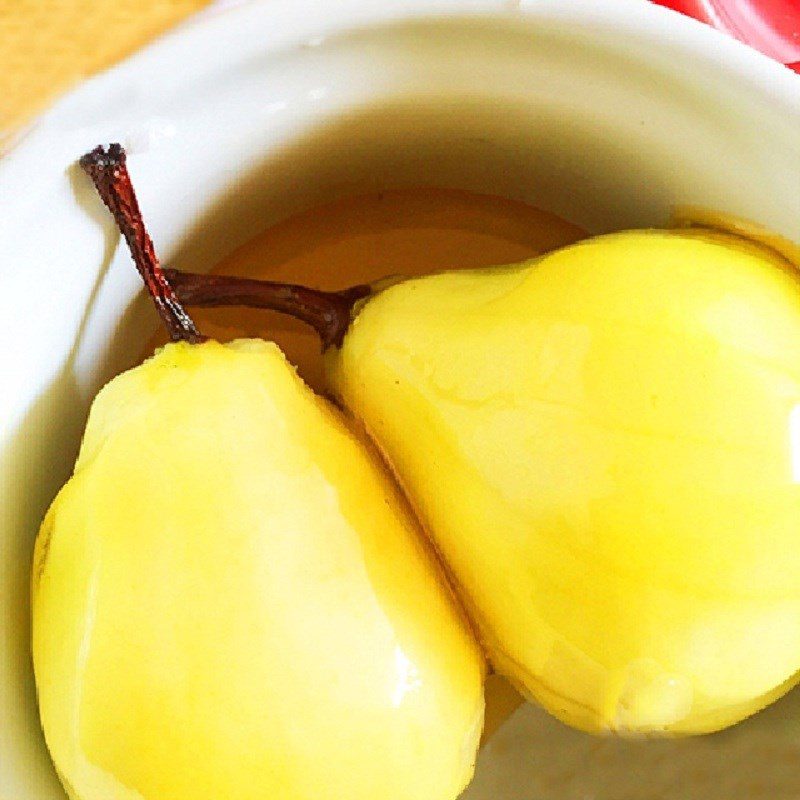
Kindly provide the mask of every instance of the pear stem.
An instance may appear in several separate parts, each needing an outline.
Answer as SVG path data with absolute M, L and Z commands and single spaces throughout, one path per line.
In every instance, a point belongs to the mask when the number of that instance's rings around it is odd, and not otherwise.
M 126 164 L 126 153 L 120 144 L 111 144 L 107 148 L 100 146 L 81 157 L 79 164 L 92 180 L 101 198 L 111 213 L 130 250 L 132 257 L 172 341 L 185 341 L 191 343 L 199 343 L 205 340 L 184 308 L 167 280 L 143 220 Z
M 327 292 L 293 284 L 221 275 L 210 275 L 189 273 L 167 268 L 165 274 L 179 301 L 191 306 L 223 306 L 240 305 L 271 310 L 290 315 L 312 326 L 319 336 L 324 350 L 332 346 L 340 346 L 352 320 L 352 313 L 355 302 L 371 294 L 371 286 L 361 284 L 339 292 Z

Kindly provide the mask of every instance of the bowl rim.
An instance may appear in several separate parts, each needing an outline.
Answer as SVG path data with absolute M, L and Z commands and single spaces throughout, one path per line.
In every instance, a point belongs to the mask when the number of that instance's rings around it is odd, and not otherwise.
M 770 101 L 784 103 L 790 111 L 800 114 L 800 76 L 776 61 L 726 33 L 666 7 L 644 0 L 619 0 L 599 6 L 595 0 L 339 0 L 334 4 L 320 4 L 318 0 L 236 0 L 232 3 L 200 11 L 125 58 L 71 88 L 21 130 L 11 133 L 5 153 L 0 149 L 0 176 L 15 162 L 33 131 L 46 134 L 74 109 L 90 100 L 99 83 L 133 80 L 139 67 L 171 56 L 176 49 L 185 51 L 205 45 L 202 54 L 207 55 L 209 42 L 226 40 L 226 34 L 249 27 L 267 33 L 258 39 L 261 50 L 270 50 L 311 20 L 318 33 L 312 38 L 320 39 L 358 27 L 438 19 L 498 17 L 529 19 L 616 31 L 622 36 L 633 37 L 653 47 L 667 48 L 705 62 L 710 70 L 717 70 L 763 93 Z M 230 60 L 240 60 L 241 53 Z

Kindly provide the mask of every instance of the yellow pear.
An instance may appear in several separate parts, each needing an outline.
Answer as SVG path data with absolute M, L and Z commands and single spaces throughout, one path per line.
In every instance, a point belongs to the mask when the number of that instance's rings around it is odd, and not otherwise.
M 42 723 L 54 763 L 73 800 L 454 800 L 471 777 L 483 719 L 483 658 L 407 505 L 375 455 L 335 409 L 305 386 L 274 343 L 245 339 L 226 345 L 202 340 L 166 284 L 138 216 L 121 149 L 95 152 L 85 163 L 130 241 L 139 266 L 176 340 L 140 366 L 118 376 L 101 391 L 93 404 L 74 474 L 53 503 L 38 538 L 33 571 L 33 654 Z
M 710 230 L 647 230 L 600 236 L 516 266 L 440 274 L 394 283 L 353 304 L 346 320 L 334 303 L 325 333 L 329 382 L 337 397 L 363 424 L 388 459 L 446 564 L 496 668 L 561 720 L 587 731 L 690 734 L 716 730 L 741 720 L 776 699 L 796 681 L 800 658 L 800 276 L 777 251 L 740 237 Z M 215 294 L 195 277 L 177 281 L 179 295 L 203 303 Z M 240 299 L 270 306 L 270 289 Z M 230 282 L 226 302 L 233 302 L 237 287 Z

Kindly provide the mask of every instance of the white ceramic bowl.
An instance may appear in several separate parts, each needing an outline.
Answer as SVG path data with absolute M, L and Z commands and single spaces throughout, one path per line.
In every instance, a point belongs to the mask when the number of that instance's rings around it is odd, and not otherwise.
M 797 240 L 800 233 L 800 78 L 704 26 L 640 1 L 501 0 L 272 0 L 201 18 L 72 93 L 44 117 L 0 164 L 0 421 L 0 515 L 0 799 L 45 800 L 63 798 L 39 733 L 29 659 L 27 579 L 32 543 L 41 515 L 72 464 L 88 405 L 100 383 L 133 361 L 154 318 L 134 297 L 139 283 L 105 213 L 71 163 L 97 142 L 120 140 L 127 145 L 142 205 L 162 254 L 173 264 L 203 268 L 276 218 L 335 194 L 371 188 L 425 183 L 467 188 L 527 199 L 597 231 L 664 222 L 673 204 L 690 202 L 752 218 Z M 800 796 L 800 697 L 796 692 L 760 716 L 722 735 L 679 742 L 626 742 L 591 739 L 568 730 L 529 706 L 508 722 L 482 756 L 469 800 L 619 800 L 743 798 L 773 800 Z

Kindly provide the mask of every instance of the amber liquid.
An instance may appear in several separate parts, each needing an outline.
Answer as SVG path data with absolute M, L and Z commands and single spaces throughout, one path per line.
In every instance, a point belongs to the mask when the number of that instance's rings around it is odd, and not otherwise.
M 391 191 L 345 198 L 301 213 L 275 224 L 227 256 L 214 268 L 213 272 L 288 281 L 329 289 L 338 289 L 392 275 L 419 275 L 446 269 L 472 268 L 517 262 L 575 241 L 586 234 L 581 229 L 553 215 L 518 201 L 454 190 L 421 188 Z M 319 342 L 314 332 L 295 320 L 270 312 L 239 308 L 190 309 L 202 333 L 222 341 L 243 337 L 268 337 L 278 343 L 306 380 L 318 391 L 323 385 Z M 152 344 L 163 344 L 166 338 L 160 333 Z
M 419 275 L 441 270 L 480 267 L 518 262 L 576 241 L 586 235 L 582 229 L 551 214 L 518 201 L 461 191 L 429 188 L 383 192 L 346 198 L 297 214 L 267 229 L 223 259 L 212 272 L 295 282 L 320 288 L 337 289 L 393 275 Z M 324 386 L 319 340 L 314 332 L 297 321 L 274 313 L 240 308 L 189 309 L 201 332 L 222 342 L 241 337 L 260 337 L 275 340 L 311 387 L 321 391 Z M 523 701 L 501 677 L 491 675 L 486 684 L 487 711 L 484 738 L 490 735 Z M 167 338 L 161 333 L 150 345 L 162 345 Z

